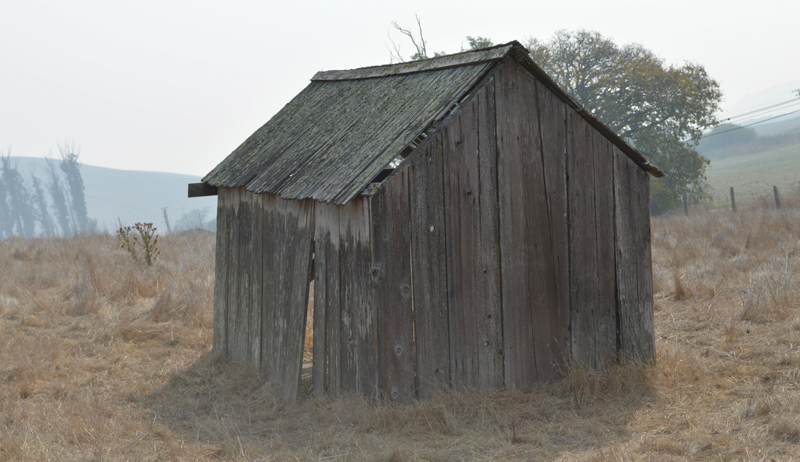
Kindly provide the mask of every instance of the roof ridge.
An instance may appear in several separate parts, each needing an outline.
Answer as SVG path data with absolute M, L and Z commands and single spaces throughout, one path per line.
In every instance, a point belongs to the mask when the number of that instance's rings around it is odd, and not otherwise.
M 414 61 L 392 64 L 365 67 L 349 70 L 341 70 L 319 71 L 312 77 L 310 81 L 327 81 L 356 80 L 422 72 L 498 60 L 504 57 L 517 48 L 527 51 L 517 40 L 507 43 L 494 46 Z

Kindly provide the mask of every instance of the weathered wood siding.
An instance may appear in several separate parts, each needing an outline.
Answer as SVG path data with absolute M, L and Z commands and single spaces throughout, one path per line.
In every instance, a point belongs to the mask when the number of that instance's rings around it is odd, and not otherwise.
M 395 401 L 425 399 L 446 388 L 488 390 L 506 387 L 529 391 L 538 383 L 557 380 L 570 360 L 581 366 L 599 367 L 623 358 L 643 361 L 654 358 L 649 214 L 647 173 L 554 93 L 513 60 L 506 60 L 482 80 L 460 107 L 373 196 L 358 196 L 344 205 L 280 199 L 270 194 L 255 195 L 240 189 L 219 188 L 214 348 L 237 360 L 259 366 L 268 378 L 283 386 L 287 398 L 297 396 L 312 248 L 314 252 L 314 349 L 311 390 L 316 394 L 358 393 Z
M 285 201 L 268 194 L 255 195 L 240 188 L 219 188 L 217 244 L 217 283 L 215 289 L 215 304 L 214 347 L 233 359 L 260 369 L 267 379 L 279 386 L 287 399 L 293 399 L 298 391 L 302 359 L 304 328 L 310 278 L 314 223 L 314 201 Z
M 410 178 L 411 225 L 414 323 L 416 355 L 416 384 L 419 399 L 425 399 L 450 386 L 450 336 L 447 286 L 447 252 L 445 222 L 443 144 L 441 137 L 435 137 L 427 146 L 422 147 L 408 167 Z
M 390 187 L 382 189 L 372 199 L 371 213 L 372 223 L 372 278 L 375 285 L 374 302 L 376 309 L 376 333 L 378 361 L 378 389 L 381 397 L 394 401 L 407 401 L 416 397 L 414 340 L 412 294 L 411 245 L 411 231 L 408 170 L 404 169 L 393 180 Z
M 566 267 L 556 264 L 552 230 L 560 228 L 554 223 L 564 223 L 564 215 L 551 215 L 550 204 L 563 211 L 564 196 L 563 183 L 552 177 L 552 169 L 563 166 L 563 149 L 545 153 L 541 120 L 560 115 L 555 107 L 548 110 L 555 113 L 540 114 L 544 107 L 539 101 L 544 91 L 526 71 L 516 64 L 510 62 L 497 71 L 498 91 L 497 106 L 500 185 L 500 235 L 502 262 L 503 311 L 505 342 L 506 385 L 528 392 L 536 382 L 546 382 L 557 378 L 562 319 L 566 309 L 557 289 L 558 271 L 565 271 Z M 563 137 L 553 141 L 563 146 Z M 548 186 L 548 180 L 560 184 Z M 547 136 L 560 136 L 558 131 Z
M 474 388 L 486 391 L 499 388 L 503 385 L 502 341 L 498 251 L 497 180 L 496 170 L 497 147 L 494 134 L 494 87 L 491 81 L 480 88 L 469 102 L 464 104 L 459 113 L 443 130 L 444 206 L 446 241 L 448 295 L 450 335 L 450 366 L 451 386 L 456 389 Z
M 649 213 L 649 179 L 646 173 L 636 166 L 619 149 L 613 148 L 613 166 L 615 182 L 615 246 L 617 287 L 619 347 L 622 358 L 635 361 L 650 361 L 655 359 L 655 349 L 652 276 L 651 267 L 651 240 Z
M 343 393 L 359 393 L 376 397 L 378 393 L 378 352 L 376 326 L 375 282 L 373 278 L 373 256 L 370 212 L 371 198 L 360 196 L 341 206 L 316 202 L 315 247 L 314 277 L 315 283 L 314 357 L 312 367 L 312 389 L 319 394 L 326 392 L 338 397 Z M 317 316 L 317 306 L 323 312 Z

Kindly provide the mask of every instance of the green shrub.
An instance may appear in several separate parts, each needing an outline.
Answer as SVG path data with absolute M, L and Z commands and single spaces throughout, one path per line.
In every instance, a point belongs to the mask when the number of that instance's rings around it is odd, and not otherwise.
M 150 266 L 156 261 L 157 257 L 160 253 L 157 248 L 158 237 L 156 233 L 157 228 L 154 227 L 152 223 L 137 223 L 132 227 L 129 226 L 125 227 L 121 226 L 117 231 L 117 238 L 120 243 L 120 247 L 124 249 L 129 253 L 136 264 Z M 137 251 L 137 245 L 142 249 Z M 136 230 L 136 234 L 131 233 Z

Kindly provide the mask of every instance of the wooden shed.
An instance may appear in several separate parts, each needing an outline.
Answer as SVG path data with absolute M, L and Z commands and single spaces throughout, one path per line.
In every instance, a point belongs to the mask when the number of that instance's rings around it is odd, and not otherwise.
M 190 190 L 190 196 L 218 194 L 214 349 L 237 361 L 257 367 L 291 399 L 297 395 L 300 382 L 309 285 L 314 280 L 312 389 L 316 393 L 358 393 L 394 400 L 423 399 L 443 388 L 491 390 L 506 387 L 527 391 L 539 383 L 556 380 L 568 360 L 592 368 L 624 359 L 654 359 L 648 175 L 662 176 L 657 168 L 563 92 L 532 60 L 518 41 L 500 46 L 409 63 L 317 73 L 307 87 Z

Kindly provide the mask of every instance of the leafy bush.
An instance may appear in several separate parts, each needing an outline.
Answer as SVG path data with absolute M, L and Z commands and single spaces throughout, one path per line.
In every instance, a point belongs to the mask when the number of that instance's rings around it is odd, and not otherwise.
M 655 216 L 663 214 L 677 209 L 681 206 L 681 202 L 670 189 L 664 181 L 656 180 L 650 180 L 650 213 Z

